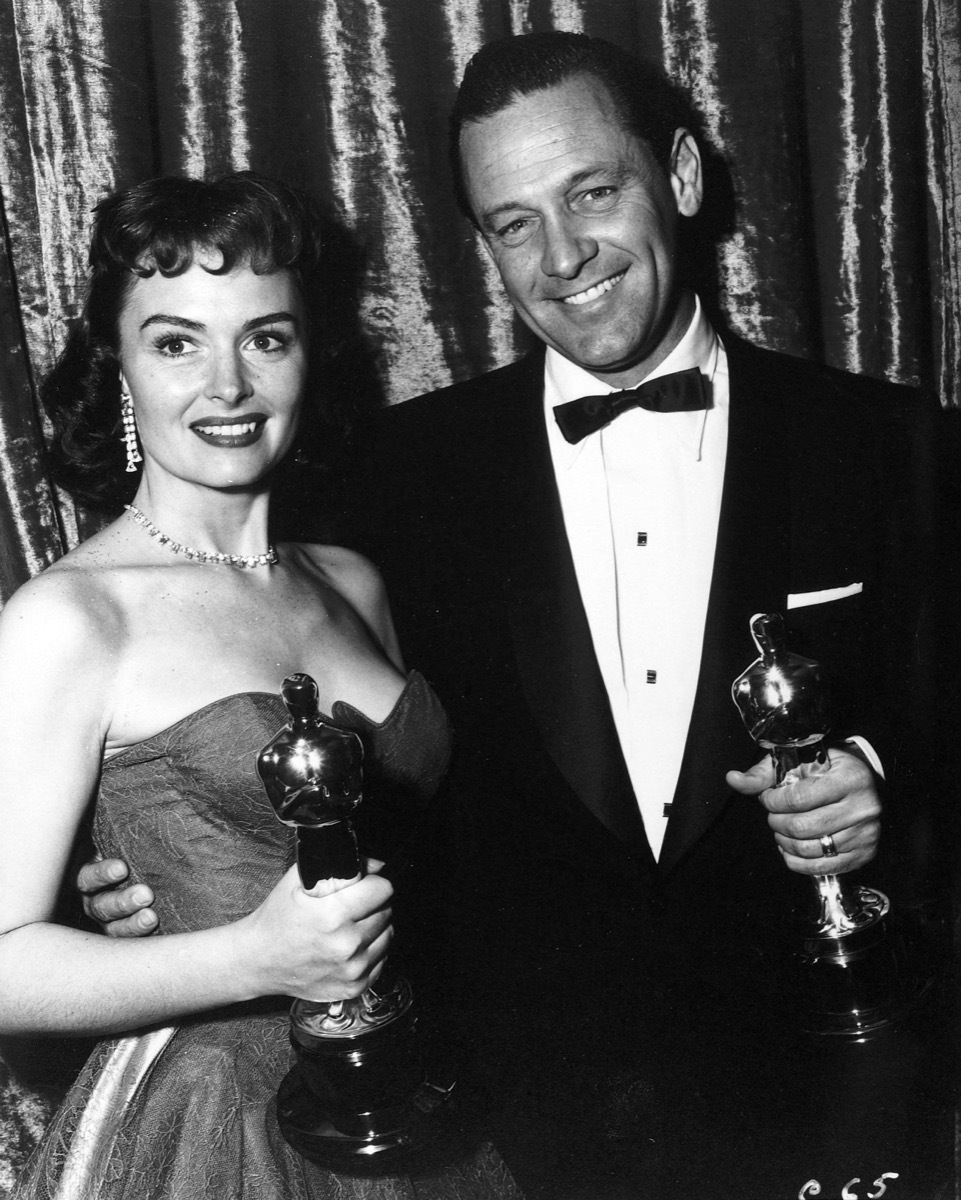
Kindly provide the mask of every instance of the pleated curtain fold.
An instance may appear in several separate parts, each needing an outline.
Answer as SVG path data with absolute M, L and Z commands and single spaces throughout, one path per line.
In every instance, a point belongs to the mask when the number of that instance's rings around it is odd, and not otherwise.
M 460 74 L 473 49 L 495 36 L 553 27 L 602 35 L 658 62 L 692 91 L 724 169 L 722 202 L 732 213 L 713 268 L 719 309 L 733 329 L 767 345 L 857 371 L 927 385 L 949 406 L 958 406 L 961 99 L 961 24 L 955 0 L 473 0 L 0 0 L 0 188 L 5 224 L 0 271 L 0 446 L 1 599 L 95 525 L 45 480 L 36 386 L 58 351 L 80 302 L 90 209 L 110 189 L 161 173 L 216 174 L 249 166 L 306 187 L 326 205 L 349 253 L 332 256 L 330 284 L 366 333 L 375 388 L 391 403 L 511 360 L 525 344 L 485 254 L 454 206 L 446 163 L 446 116 Z

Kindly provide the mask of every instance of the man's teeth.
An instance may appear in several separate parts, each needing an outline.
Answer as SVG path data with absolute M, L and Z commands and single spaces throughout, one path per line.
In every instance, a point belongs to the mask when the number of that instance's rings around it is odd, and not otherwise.
M 253 432 L 257 426 L 257 422 L 251 422 L 240 424 L 197 426 L 198 431 L 209 436 L 237 436 Z
M 627 272 L 622 272 L 597 284 L 584 291 L 564 298 L 564 303 L 571 305 L 581 305 L 587 303 L 613 288 L 624 276 Z

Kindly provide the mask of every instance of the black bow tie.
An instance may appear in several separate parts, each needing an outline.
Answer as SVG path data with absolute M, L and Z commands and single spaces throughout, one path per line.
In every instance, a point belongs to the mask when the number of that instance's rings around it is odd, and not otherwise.
M 710 405 L 710 384 L 698 368 L 690 368 L 641 383 L 637 388 L 608 394 L 587 396 L 556 406 L 553 411 L 560 430 L 568 443 L 575 444 L 588 435 L 604 427 L 625 411 L 635 406 L 661 413 L 707 409 Z

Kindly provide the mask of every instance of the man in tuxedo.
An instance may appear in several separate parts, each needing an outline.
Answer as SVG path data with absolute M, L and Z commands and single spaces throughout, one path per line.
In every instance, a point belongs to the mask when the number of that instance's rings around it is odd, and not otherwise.
M 461 1016 L 481 1074 L 502 1101 L 497 1140 L 530 1195 L 583 1197 L 660 1196 L 793 1194 L 818 1167 L 775 1132 L 794 1102 L 812 1145 L 830 1132 L 817 1124 L 823 1080 L 787 1052 L 797 1025 L 785 915 L 813 904 L 805 875 L 848 873 L 871 862 L 879 845 L 881 773 L 889 777 L 895 827 L 921 772 L 903 707 L 915 690 L 925 541 L 925 419 L 916 393 L 754 348 L 715 331 L 679 273 L 685 229 L 704 201 L 701 149 L 673 89 L 621 49 L 583 36 L 552 32 L 490 43 L 469 64 L 451 118 L 456 188 L 518 314 L 543 345 L 518 363 L 379 413 L 362 440 L 362 463 L 343 493 L 346 537 L 383 570 L 405 656 L 438 687 L 458 735 L 450 796 L 427 834 L 429 992 Z M 770 759 L 758 757 L 731 700 L 731 684 L 755 656 L 748 619 L 767 610 L 786 615 L 791 649 L 822 661 L 833 681 L 834 722 L 828 772 L 776 789 Z M 99 902 L 102 919 L 132 910 L 136 902 L 125 893 Z
M 833 1133 L 817 1119 L 846 1100 L 824 1092 L 845 1069 L 840 1060 L 812 1065 L 789 1047 L 798 1024 L 787 913 L 814 906 L 808 875 L 850 872 L 872 861 L 878 841 L 882 769 L 891 785 L 890 813 L 899 849 L 920 767 L 907 711 L 915 703 L 925 537 L 926 407 L 915 392 L 756 349 L 715 331 L 679 275 L 685 230 L 704 200 L 700 148 L 673 90 L 616 47 L 575 35 L 549 32 L 489 44 L 469 63 L 452 115 L 452 153 L 458 192 L 518 314 L 543 345 L 518 363 L 383 412 L 362 440 L 366 464 L 348 505 L 353 542 L 383 569 L 404 653 L 438 686 L 458 734 L 453 796 L 436 839 L 457 869 L 440 910 L 453 916 L 446 944 L 470 948 L 471 968 L 447 968 L 473 998 L 492 1043 L 517 1035 L 496 1090 L 514 1089 L 497 1139 L 527 1188 L 545 1196 L 576 1195 L 637 1195 L 641 1180 L 664 1196 L 793 1194 L 822 1167 Z M 822 662 L 834 692 L 829 773 L 776 789 L 769 759 L 757 757 L 731 699 L 731 684 L 755 655 L 748 620 L 764 610 L 784 613 L 792 649 Z M 791 1146 L 772 1133 L 796 1114 Z

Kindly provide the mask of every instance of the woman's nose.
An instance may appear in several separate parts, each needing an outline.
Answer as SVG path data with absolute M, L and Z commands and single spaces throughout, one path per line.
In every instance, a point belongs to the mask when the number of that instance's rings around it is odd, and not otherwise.
M 224 351 L 215 354 L 211 360 L 205 390 L 206 397 L 232 404 L 247 398 L 253 392 L 242 355 L 233 351 Z

